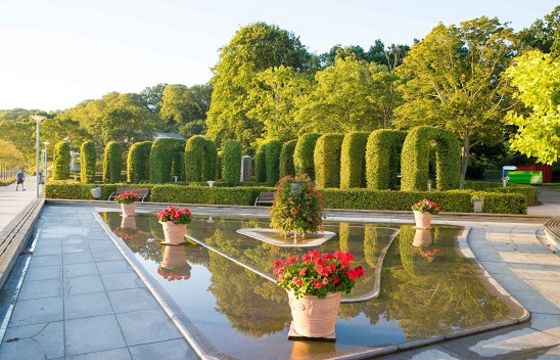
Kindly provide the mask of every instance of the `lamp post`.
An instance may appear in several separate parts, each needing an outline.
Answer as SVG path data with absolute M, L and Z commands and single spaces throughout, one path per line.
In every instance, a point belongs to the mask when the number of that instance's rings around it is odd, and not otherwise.
M 40 196 L 39 173 L 39 169 L 40 163 L 39 165 L 40 151 L 40 122 L 46 118 L 45 116 L 38 115 L 34 115 L 30 117 L 34 120 L 36 124 L 36 182 L 37 180 L 36 189 L 36 197 L 39 198 Z
M 43 143 L 45 147 L 44 152 L 44 167 L 43 165 L 44 172 L 43 176 L 44 180 L 44 184 L 46 184 L 47 180 L 48 168 L 48 148 L 49 142 L 47 141 L 43 142 Z

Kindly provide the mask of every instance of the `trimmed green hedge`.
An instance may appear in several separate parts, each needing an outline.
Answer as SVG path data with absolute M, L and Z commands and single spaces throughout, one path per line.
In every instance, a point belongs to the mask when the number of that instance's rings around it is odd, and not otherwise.
M 235 205 L 253 205 L 256 198 L 262 191 L 274 191 L 274 189 L 269 187 L 215 187 L 211 188 L 207 186 L 188 186 L 166 185 L 160 185 L 153 188 L 151 196 L 152 201 L 157 202 L 173 202 L 199 204 L 212 204 Z
M 406 135 L 406 132 L 396 130 L 382 129 L 373 131 L 368 138 L 366 149 L 366 176 L 367 188 L 372 189 L 394 189 L 398 184 L 397 174 L 399 173 L 401 158 L 401 152 Z
M 241 182 L 238 184 L 234 186 L 236 187 L 266 187 L 269 185 L 265 182 Z M 223 181 L 215 181 L 213 185 L 213 187 L 232 187 L 231 184 L 227 183 Z M 189 186 L 199 186 L 204 187 L 209 185 L 205 182 L 193 182 L 186 184 Z
M 527 200 L 525 196 L 521 194 L 482 193 L 481 197 L 483 204 L 483 213 L 516 214 L 527 214 Z
M 205 138 L 204 155 L 202 166 L 202 180 L 205 181 L 211 180 L 215 180 L 217 176 L 216 171 L 217 173 L 218 161 L 218 154 L 216 145 L 214 141 Z
M 242 147 L 240 142 L 236 140 L 227 140 L 224 145 L 223 151 L 222 166 L 222 171 L 223 181 L 233 185 L 240 182 L 241 163 L 242 153 Z
M 195 135 L 190 138 L 187 142 L 185 148 L 185 181 L 189 182 L 196 181 L 201 181 L 203 178 L 203 172 L 202 166 L 205 159 L 205 153 L 206 141 L 203 136 Z
M 317 140 L 314 153 L 315 175 L 315 182 L 318 187 L 325 188 L 338 188 L 340 185 L 340 164 L 341 148 L 344 137 L 342 134 L 324 134 Z
M 127 158 L 127 181 L 131 183 L 139 183 L 143 181 L 147 181 L 149 178 L 149 161 L 150 153 L 153 142 L 151 141 L 145 141 L 143 142 L 139 142 L 132 144 L 129 150 Z
M 45 197 L 52 199 L 73 199 L 77 200 L 81 199 L 86 200 L 92 200 L 90 189 L 97 187 L 101 187 L 101 200 L 107 200 L 110 194 L 114 192 L 118 187 L 131 188 L 144 188 L 151 189 L 155 186 L 152 184 L 128 184 L 124 183 L 114 184 L 83 184 L 72 180 L 70 181 L 49 181 L 45 186 Z
M 321 135 L 317 133 L 308 133 L 299 137 L 297 141 L 296 146 L 294 150 L 294 166 L 296 175 L 307 174 L 311 179 L 315 179 L 315 175 L 314 154 L 315 146 L 318 139 Z
M 475 181 L 465 181 L 465 188 L 470 189 L 477 190 L 481 190 L 487 192 L 493 192 L 508 193 L 521 194 L 525 196 L 527 201 L 527 205 L 530 206 L 539 205 L 539 188 L 530 185 L 516 184 L 508 184 L 505 190 L 501 182 Z
M 269 185 L 274 186 L 278 182 L 280 173 L 279 171 L 280 161 L 280 156 L 282 148 L 282 142 L 278 140 L 273 140 L 267 143 L 265 152 L 266 166 L 265 164 L 266 172 L 266 181 Z
M 53 180 L 64 180 L 69 178 L 70 174 L 70 147 L 67 141 L 61 141 L 56 144 L 54 149 L 53 166 Z
M 258 148 L 254 158 L 254 168 L 255 180 L 258 182 L 266 182 L 266 144 L 261 144 Z
M 342 143 L 340 159 L 340 189 L 360 188 L 365 186 L 365 162 L 366 144 L 368 140 L 369 133 L 365 132 L 352 132 L 346 134 Z
M 440 190 L 459 189 L 461 172 L 460 143 L 454 134 L 449 131 L 442 129 L 430 127 L 416 127 L 409 131 L 404 142 L 401 157 L 401 190 L 408 191 L 424 191 L 427 187 L 429 176 L 429 166 L 430 158 L 432 153 L 436 153 L 436 183 L 435 189 Z
M 122 149 L 121 144 L 115 141 L 111 141 L 106 144 L 103 165 L 103 182 L 108 183 L 115 183 L 120 182 L 121 178 L 122 156 Z
M 182 156 L 184 153 L 185 141 L 181 139 L 167 138 L 163 138 L 155 141 L 152 146 L 149 159 L 150 183 L 163 183 L 171 181 L 172 172 L 180 172 L 183 167 L 179 168 L 180 164 L 182 164 Z
M 83 183 L 91 183 L 95 182 L 96 155 L 96 149 L 94 141 L 87 141 L 82 144 L 80 152 L 80 181 Z
M 294 158 L 294 153 L 297 142 L 297 140 L 290 140 L 292 141 L 285 142 L 282 147 L 280 154 L 280 161 L 279 168 L 280 178 L 290 175 L 295 175 Z

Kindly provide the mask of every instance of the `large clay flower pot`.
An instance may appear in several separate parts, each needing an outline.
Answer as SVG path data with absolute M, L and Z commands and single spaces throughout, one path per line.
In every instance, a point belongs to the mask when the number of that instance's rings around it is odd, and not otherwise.
M 120 203 L 123 216 L 127 217 L 129 216 L 133 216 L 135 215 L 136 203 L 128 203 L 130 204 Z
M 426 212 L 414 211 L 414 216 L 416 224 L 416 228 L 423 229 L 429 229 L 431 226 L 432 218 L 432 214 L 428 212 Z
M 170 221 L 166 222 L 161 222 L 163 229 L 165 241 L 167 243 L 177 245 L 181 244 L 185 242 L 186 224 L 175 224 Z
M 294 296 L 293 292 L 288 292 L 289 300 L 293 321 L 293 325 L 296 332 L 300 335 L 307 337 L 312 337 L 317 338 L 326 337 L 334 333 L 341 297 L 341 292 L 327 294 L 325 298 L 320 298 L 310 295 L 305 295 L 298 299 Z
M 178 246 L 166 245 L 163 246 L 162 257 L 160 264 L 161 267 L 169 269 L 184 267 L 187 261 L 186 258 L 186 250 L 185 246 Z

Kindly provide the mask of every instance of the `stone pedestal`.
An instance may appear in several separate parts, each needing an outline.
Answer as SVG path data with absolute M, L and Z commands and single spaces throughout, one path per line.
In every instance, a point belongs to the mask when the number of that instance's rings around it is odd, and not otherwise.
M 252 160 L 251 156 L 247 155 L 242 156 L 241 165 L 241 170 L 240 181 L 243 182 L 247 182 L 251 181 L 252 171 Z

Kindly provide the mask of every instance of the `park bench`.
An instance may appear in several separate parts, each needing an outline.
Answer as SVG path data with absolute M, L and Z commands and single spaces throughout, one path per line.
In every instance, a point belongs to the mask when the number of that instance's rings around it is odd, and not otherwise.
M 263 205 L 271 205 L 274 203 L 274 199 L 275 193 L 273 192 L 261 192 L 257 198 L 255 199 L 254 206 Z
M 108 202 L 112 200 L 117 196 L 123 193 L 130 192 L 135 193 L 140 200 L 140 201 L 144 202 L 144 201 L 147 197 L 149 193 L 149 189 L 143 188 L 117 188 L 117 190 L 110 194 L 108 198 Z

